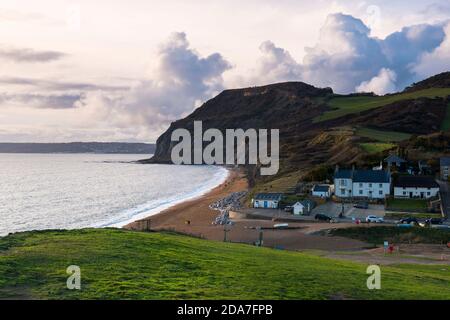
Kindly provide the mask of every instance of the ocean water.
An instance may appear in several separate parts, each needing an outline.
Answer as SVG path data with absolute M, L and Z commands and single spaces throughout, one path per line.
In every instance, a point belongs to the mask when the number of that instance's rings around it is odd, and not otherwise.
M 120 227 L 135 220 L 151 215 L 182 201 L 200 196 L 226 180 L 227 169 L 211 166 L 143 165 L 128 162 L 141 159 L 144 155 L 53 154 L 0 154 L 0 235 L 21 231 L 51 229 L 72 229 L 88 227 Z

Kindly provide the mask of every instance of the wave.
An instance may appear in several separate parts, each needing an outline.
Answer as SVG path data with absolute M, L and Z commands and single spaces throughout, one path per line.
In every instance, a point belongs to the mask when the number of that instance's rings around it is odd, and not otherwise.
M 153 200 L 133 208 L 128 209 L 119 213 L 117 218 L 106 223 L 100 223 L 92 227 L 99 228 L 112 227 L 121 228 L 130 223 L 142 219 L 155 215 L 165 210 L 178 204 L 198 198 L 225 182 L 229 175 L 229 170 L 221 167 L 212 177 L 209 181 L 195 191 L 181 195 L 176 196 L 163 199 Z

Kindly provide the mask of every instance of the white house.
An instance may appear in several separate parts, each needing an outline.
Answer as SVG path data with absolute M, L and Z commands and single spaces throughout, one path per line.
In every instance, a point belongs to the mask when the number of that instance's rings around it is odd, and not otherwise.
M 253 207 L 256 208 L 276 209 L 279 205 L 279 203 L 282 197 L 282 193 L 258 193 L 252 201 L 253 203 Z
M 312 210 L 314 206 L 314 202 L 309 200 L 303 200 L 305 201 L 297 202 L 292 206 L 293 208 L 293 214 L 296 215 L 305 215 L 309 214 Z
M 312 190 L 312 196 L 316 197 L 325 198 L 329 198 L 331 195 L 331 186 L 322 184 L 323 185 L 314 185 L 313 189 Z
M 397 180 L 394 184 L 394 197 L 399 198 L 417 198 L 426 199 L 438 196 L 439 188 L 439 184 L 435 181 L 433 177 L 423 176 L 399 176 Z
M 334 178 L 335 190 L 335 196 L 342 198 L 348 198 L 352 197 L 357 198 L 365 198 L 382 199 L 390 194 L 391 182 L 391 177 L 390 172 L 382 170 L 358 170 L 352 169 L 350 170 L 336 170 Z

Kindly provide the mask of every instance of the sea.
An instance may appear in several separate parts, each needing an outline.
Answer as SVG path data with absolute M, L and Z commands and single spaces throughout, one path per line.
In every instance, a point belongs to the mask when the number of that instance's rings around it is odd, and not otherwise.
M 229 173 L 225 168 L 214 166 L 185 166 L 154 164 L 140 164 L 132 162 L 149 156 L 128 154 L 0 154 L 0 236 L 23 231 L 53 229 L 74 229 L 92 227 L 98 228 L 107 227 L 121 227 L 131 222 L 157 213 L 181 202 L 201 196 L 225 181 Z

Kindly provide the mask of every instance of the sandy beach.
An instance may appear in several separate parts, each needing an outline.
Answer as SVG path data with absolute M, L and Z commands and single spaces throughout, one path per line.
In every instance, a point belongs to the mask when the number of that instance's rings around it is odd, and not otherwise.
M 209 205 L 218 200 L 225 197 L 232 192 L 244 191 L 248 189 L 248 184 L 244 174 L 240 171 L 230 169 L 229 174 L 225 182 L 198 198 L 178 204 L 150 217 L 128 224 L 123 228 L 134 230 L 144 230 L 150 228 L 155 231 L 162 230 L 171 230 L 203 237 L 208 237 L 212 234 L 217 233 L 218 227 L 211 224 L 220 212 L 210 209 Z
M 169 230 L 204 238 L 209 240 L 224 241 L 224 226 L 211 224 L 220 212 L 209 208 L 210 204 L 225 197 L 231 193 L 248 190 L 248 182 L 243 172 L 231 170 L 229 176 L 225 182 L 199 198 L 181 203 L 150 217 L 128 224 L 124 228 L 132 230 L 151 230 L 156 231 Z M 345 250 L 360 249 L 368 245 L 360 241 L 336 237 L 327 237 L 309 234 L 312 231 L 316 231 L 322 228 L 329 228 L 329 224 L 312 223 L 290 223 L 290 226 L 299 228 L 290 230 L 264 230 L 264 246 L 292 250 L 314 249 L 321 250 Z M 233 219 L 234 224 L 227 233 L 227 240 L 233 242 L 252 244 L 259 239 L 259 232 L 254 227 L 272 227 L 274 222 L 270 220 L 244 219 Z M 345 227 L 349 224 L 340 224 L 339 227 Z

